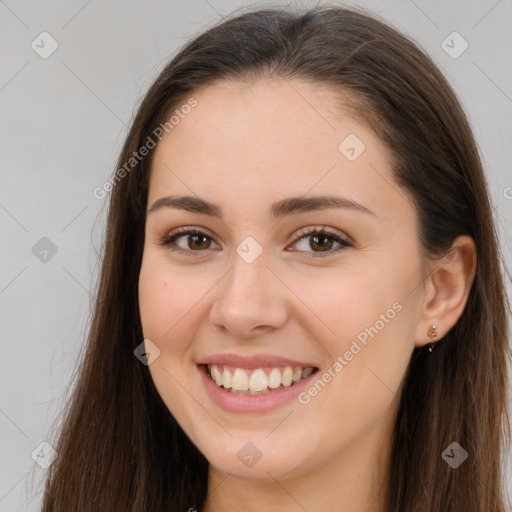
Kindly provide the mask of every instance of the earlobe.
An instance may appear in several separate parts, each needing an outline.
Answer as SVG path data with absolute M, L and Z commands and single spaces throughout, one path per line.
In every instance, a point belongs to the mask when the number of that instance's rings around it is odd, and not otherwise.
M 430 352 L 434 343 L 438 341 L 455 325 L 462 314 L 466 305 L 474 278 L 476 269 L 476 249 L 474 241 L 470 236 L 462 235 L 455 240 L 449 253 L 440 259 L 433 261 L 433 270 L 426 282 L 426 291 L 421 314 L 416 333 L 416 346 L 420 347 L 431 343 Z

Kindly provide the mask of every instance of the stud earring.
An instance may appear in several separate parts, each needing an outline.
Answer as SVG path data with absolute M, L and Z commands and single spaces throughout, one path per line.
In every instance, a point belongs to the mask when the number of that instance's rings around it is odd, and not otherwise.
M 437 329 L 436 324 L 433 324 L 429 327 L 428 332 L 428 336 L 433 340 L 437 339 L 438 337 Z M 429 352 L 432 352 L 435 344 L 433 342 L 429 347 Z

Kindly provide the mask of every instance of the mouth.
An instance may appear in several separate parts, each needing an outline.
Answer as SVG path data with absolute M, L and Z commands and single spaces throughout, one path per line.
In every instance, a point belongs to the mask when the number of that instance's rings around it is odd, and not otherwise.
M 238 395 L 242 395 L 257 396 L 276 392 L 293 386 L 317 372 L 318 368 L 311 366 L 287 366 L 254 368 L 250 369 L 217 364 L 201 364 L 202 369 L 218 387 L 227 392 Z

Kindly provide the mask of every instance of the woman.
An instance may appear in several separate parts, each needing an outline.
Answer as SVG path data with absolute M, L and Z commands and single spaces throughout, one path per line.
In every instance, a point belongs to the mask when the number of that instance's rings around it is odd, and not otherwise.
M 510 435 L 506 407 L 507 309 L 496 234 L 480 158 L 464 112 L 440 71 L 414 43 L 371 15 L 342 7 L 320 7 L 299 13 L 278 9 L 262 9 L 233 17 L 195 38 L 167 65 L 143 99 L 119 158 L 117 169 L 105 190 L 112 190 L 102 271 L 86 353 L 56 448 L 59 456 L 49 470 L 43 511 L 313 510 L 366 511 L 505 511 L 500 459 Z

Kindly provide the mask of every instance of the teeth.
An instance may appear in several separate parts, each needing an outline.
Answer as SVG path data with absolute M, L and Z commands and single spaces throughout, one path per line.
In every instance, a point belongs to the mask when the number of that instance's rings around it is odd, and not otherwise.
M 269 374 L 268 379 L 268 384 L 269 388 L 274 389 L 280 387 L 281 383 L 281 373 L 277 368 L 273 368 Z
M 247 374 L 244 370 L 236 368 L 233 374 L 232 381 L 232 389 L 236 391 L 245 391 L 249 389 L 249 379 Z M 217 385 L 221 386 L 222 382 L 219 384 L 217 381 Z M 216 365 L 213 366 L 216 368 Z
M 313 373 L 314 369 L 310 367 L 305 369 L 304 369 L 302 373 L 302 377 L 303 379 L 308 377 Z
M 314 371 L 314 367 L 301 368 L 299 367 L 294 370 L 289 366 L 285 367 L 281 372 L 279 368 L 272 368 L 268 374 L 261 368 L 253 370 L 250 377 L 245 369 L 235 368 L 233 372 L 225 366 L 221 372 L 216 364 L 208 365 L 208 372 L 219 387 L 223 387 L 232 391 L 230 392 L 253 395 L 257 395 L 267 393 L 271 390 L 281 387 L 288 387 L 311 375 Z
M 232 375 L 230 371 L 225 368 L 222 375 L 222 384 L 225 388 L 229 388 L 228 389 L 232 387 Z
M 212 375 L 214 378 L 214 379 L 218 386 L 221 386 L 223 383 L 223 379 L 222 375 L 218 369 L 216 365 L 215 364 L 212 368 Z
M 282 383 L 285 387 L 289 387 L 292 383 L 293 377 L 293 371 L 290 367 L 286 367 L 282 375 Z
M 256 369 L 251 375 L 249 381 L 249 389 L 252 391 L 265 391 L 268 387 L 268 379 L 266 373 L 261 369 Z

